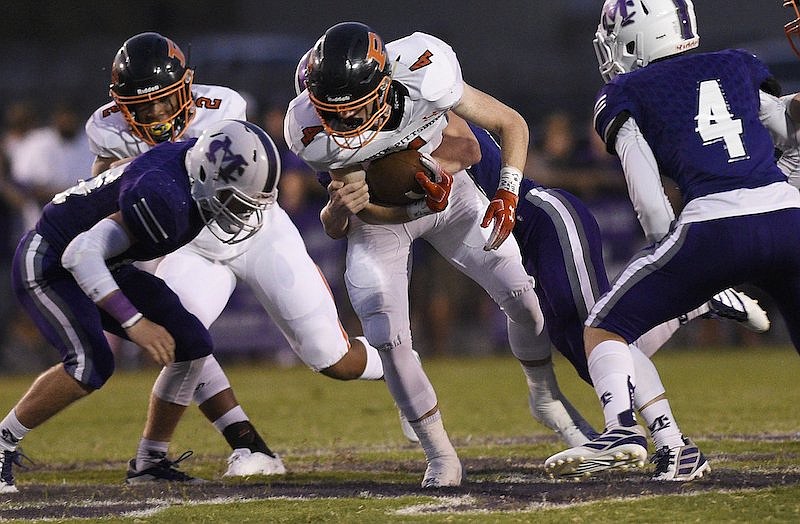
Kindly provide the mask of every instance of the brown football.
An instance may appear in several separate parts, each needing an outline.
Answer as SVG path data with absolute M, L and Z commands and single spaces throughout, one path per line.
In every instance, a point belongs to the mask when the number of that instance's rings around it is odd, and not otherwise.
M 415 150 L 402 150 L 372 161 L 366 171 L 366 179 L 369 189 L 371 202 L 392 205 L 405 205 L 425 197 L 425 193 L 414 177 L 418 171 L 427 172 L 420 161 L 420 153 Z

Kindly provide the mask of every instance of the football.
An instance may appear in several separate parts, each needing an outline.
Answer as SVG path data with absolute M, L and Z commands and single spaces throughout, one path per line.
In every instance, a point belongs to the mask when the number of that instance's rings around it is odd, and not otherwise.
M 420 153 L 415 150 L 402 150 L 382 157 L 371 162 L 366 171 L 366 180 L 369 190 L 371 201 L 378 204 L 395 205 L 405 205 L 425 197 L 424 191 L 415 178 L 415 174 L 420 171 L 427 173 L 420 160 Z

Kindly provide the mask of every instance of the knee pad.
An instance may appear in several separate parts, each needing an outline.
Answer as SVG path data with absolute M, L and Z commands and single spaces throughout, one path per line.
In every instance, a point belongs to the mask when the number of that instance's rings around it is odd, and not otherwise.
M 194 400 L 198 405 L 204 402 L 220 392 L 230 388 L 230 384 L 224 372 L 213 355 L 206 358 L 198 379 L 193 395 Z
M 510 320 L 530 329 L 538 336 L 544 330 L 544 318 L 537 295 L 532 287 L 516 293 L 499 304 L 499 305 Z
M 153 387 L 153 394 L 158 398 L 164 401 L 183 406 L 187 406 L 190 404 L 202 370 L 209 356 L 193 360 L 173 362 L 164 367 L 158 377 Z

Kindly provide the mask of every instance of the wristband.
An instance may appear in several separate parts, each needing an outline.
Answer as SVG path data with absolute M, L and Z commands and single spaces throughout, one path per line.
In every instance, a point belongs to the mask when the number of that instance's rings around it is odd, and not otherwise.
M 120 324 L 123 329 L 128 329 L 132 327 L 142 319 L 143 317 L 142 313 L 138 312 L 135 315 L 128 320 Z
M 519 189 L 520 183 L 523 177 L 522 172 L 518 169 L 512 166 L 504 166 L 500 172 L 500 177 L 498 186 L 498 190 L 505 190 L 515 195 L 519 195 Z
M 115 291 L 103 301 L 102 308 L 118 322 L 125 330 L 141 319 L 142 315 L 121 291 Z

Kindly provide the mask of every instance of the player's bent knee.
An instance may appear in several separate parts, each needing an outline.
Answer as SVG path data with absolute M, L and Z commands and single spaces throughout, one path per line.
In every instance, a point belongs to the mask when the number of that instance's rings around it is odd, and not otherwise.
M 199 378 L 205 362 L 208 356 L 193 360 L 173 362 L 164 367 L 158 377 L 153 387 L 153 394 L 161 400 L 182 406 L 188 406 L 191 402 Z
M 363 345 L 354 340 L 352 345 L 342 358 L 334 364 L 319 371 L 325 376 L 339 380 L 354 380 L 360 378 L 364 371 L 366 364 L 366 354 Z
M 521 325 L 533 326 L 538 334 L 544 329 L 544 319 L 535 290 L 531 288 L 509 298 L 499 304 L 507 316 L 513 321 Z

